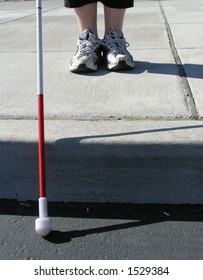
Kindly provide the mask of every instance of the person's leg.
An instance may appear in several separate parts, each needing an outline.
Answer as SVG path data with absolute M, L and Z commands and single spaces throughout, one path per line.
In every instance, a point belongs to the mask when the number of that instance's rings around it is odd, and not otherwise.
M 104 5 L 105 27 L 105 33 L 103 41 L 104 47 L 103 52 L 106 63 L 107 69 L 114 71 L 126 69 L 130 69 L 134 68 L 134 63 L 132 55 L 125 49 L 130 45 L 126 41 L 122 32 L 125 14 L 126 10 L 123 6 L 124 5 L 122 1 L 116 3 L 117 6 L 113 7 L 114 3 L 110 0 L 105 0 L 106 5 Z M 121 3 L 122 7 L 120 6 L 118 7 L 119 3 Z
M 82 0 L 81 2 L 85 2 L 88 4 L 79 6 L 77 4 L 74 8 L 78 25 L 80 32 L 79 38 L 77 42 L 77 50 L 75 54 L 72 58 L 70 63 L 69 70 L 72 72 L 96 71 L 101 60 L 101 42 L 98 38 L 97 29 L 97 1 L 91 0 L 86 1 Z M 75 1 L 70 1 L 73 2 L 73 6 Z
M 118 30 L 122 30 L 123 28 L 124 17 L 125 15 L 126 9 L 121 9 L 113 8 L 105 6 L 104 7 L 105 25 L 105 35 L 109 30 L 109 29 L 113 27 L 114 29 Z
M 97 3 L 91 3 L 74 9 L 75 11 L 77 21 L 80 32 L 85 31 L 83 30 L 88 29 L 91 30 L 97 37 Z

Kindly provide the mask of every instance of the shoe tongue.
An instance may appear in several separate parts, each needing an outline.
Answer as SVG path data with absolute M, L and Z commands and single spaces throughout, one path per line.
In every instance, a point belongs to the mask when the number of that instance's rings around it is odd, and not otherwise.
M 88 40 L 93 34 L 90 30 L 86 29 L 87 30 L 82 31 L 79 37 L 81 40 Z
M 121 39 L 123 38 L 123 34 L 122 31 L 113 29 L 112 27 L 106 34 L 105 37 L 105 39 L 111 38 L 114 39 L 116 38 Z

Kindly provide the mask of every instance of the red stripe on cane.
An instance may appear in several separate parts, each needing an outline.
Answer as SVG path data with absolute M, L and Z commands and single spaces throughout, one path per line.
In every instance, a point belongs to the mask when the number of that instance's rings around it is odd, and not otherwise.
M 45 150 L 44 131 L 44 112 L 43 95 L 38 95 L 38 151 L 39 169 L 39 193 L 40 197 L 46 197 L 46 188 L 45 161 Z

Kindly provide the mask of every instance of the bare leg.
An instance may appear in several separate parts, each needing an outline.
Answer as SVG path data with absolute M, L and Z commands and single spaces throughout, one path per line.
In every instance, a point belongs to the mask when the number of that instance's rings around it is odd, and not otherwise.
M 126 9 L 120 9 L 112 8 L 105 6 L 104 5 L 105 25 L 105 32 L 103 42 L 105 46 L 103 50 L 103 52 L 104 58 L 107 64 L 107 69 L 112 70 L 110 71 L 115 71 L 127 69 L 133 69 L 134 67 L 134 63 L 132 55 L 127 51 L 126 47 L 128 46 L 127 42 L 126 42 L 122 31 Z
M 126 9 L 120 9 L 112 8 L 105 6 L 104 6 L 105 24 L 105 34 L 112 26 L 115 29 L 121 30 L 122 31 L 124 19 Z
M 83 30 L 88 29 L 91 30 L 97 37 L 97 3 L 91 3 L 78 8 L 75 8 L 76 17 L 78 24 L 80 32 L 85 31 Z

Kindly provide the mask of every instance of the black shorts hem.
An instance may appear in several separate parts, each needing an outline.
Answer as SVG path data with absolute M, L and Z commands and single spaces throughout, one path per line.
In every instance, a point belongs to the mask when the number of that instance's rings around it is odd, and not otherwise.
M 100 2 L 104 5 L 108 7 L 122 9 L 126 8 L 130 8 L 134 6 L 134 1 L 132 0 L 122 0 L 118 1 L 112 0 L 100 0 L 102 1 L 96 0 L 64 0 L 64 6 L 68 8 L 76 8 L 81 7 L 85 5 L 93 3 Z

